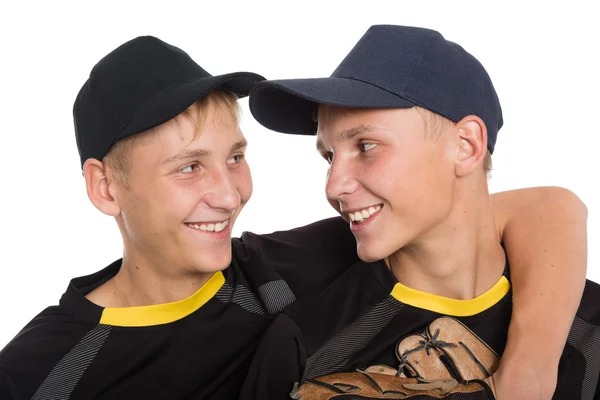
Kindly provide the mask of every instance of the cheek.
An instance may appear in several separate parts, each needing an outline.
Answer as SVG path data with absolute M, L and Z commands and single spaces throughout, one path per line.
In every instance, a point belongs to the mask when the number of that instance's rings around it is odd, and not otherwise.
M 145 191 L 143 192 L 131 193 L 128 197 L 128 207 L 122 209 L 122 221 L 128 236 L 138 243 L 147 243 L 162 235 L 164 230 L 163 226 L 165 220 L 167 208 L 164 206 L 164 202 L 154 196 L 157 194 L 153 191 Z M 152 215 L 152 218 L 147 217 Z
M 416 218 L 433 219 L 441 218 L 448 213 L 449 208 L 453 201 L 454 178 L 452 165 L 439 153 L 433 153 L 422 161 L 414 163 L 415 167 L 411 169 L 410 174 L 404 176 L 407 183 L 404 187 L 408 202 L 413 211 Z
M 137 219 L 144 220 L 143 216 L 156 212 L 157 197 L 161 193 L 154 188 L 149 186 L 138 186 L 136 187 L 132 187 L 127 196 L 127 202 L 126 207 L 122 207 L 123 211 L 128 217 L 130 219 L 136 218 Z
M 249 201 L 253 191 L 253 185 L 251 173 L 249 168 L 246 164 L 234 171 L 233 176 L 234 181 L 241 200 L 241 203 L 244 204 Z
M 452 188 L 455 176 L 454 171 L 454 166 L 451 161 L 447 158 L 443 152 L 437 152 L 430 157 L 428 162 L 422 166 L 422 179 L 428 184 L 430 191 L 438 194 L 441 196 L 450 196 L 449 190 Z
M 371 191 L 380 196 L 387 197 L 391 200 L 399 195 L 403 196 L 407 188 L 401 189 L 407 186 L 407 178 L 411 175 L 405 159 L 391 155 L 385 155 L 381 154 L 376 157 L 367 160 L 360 165 L 360 168 L 356 168 L 357 175 L 361 183 Z
M 190 179 L 172 182 L 156 190 L 152 202 L 154 213 L 149 215 L 163 216 L 163 219 L 182 221 L 186 219 L 195 209 L 201 200 L 206 190 L 201 180 Z

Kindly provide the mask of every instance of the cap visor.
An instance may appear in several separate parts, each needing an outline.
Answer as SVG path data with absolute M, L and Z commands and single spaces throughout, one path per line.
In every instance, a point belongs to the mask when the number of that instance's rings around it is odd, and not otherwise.
M 204 78 L 168 88 L 156 95 L 141 107 L 122 130 L 117 140 L 124 137 L 139 133 L 165 123 L 185 110 L 197 100 L 205 96 L 212 90 L 219 89 L 230 91 L 241 97 L 248 96 L 253 86 L 266 78 L 257 74 L 246 72 L 238 72 Z
M 354 108 L 411 108 L 414 104 L 399 96 L 374 85 L 353 79 L 334 77 L 328 78 L 283 80 L 265 81 L 256 85 L 250 93 L 250 109 L 255 119 L 268 129 L 284 133 L 311 135 L 316 133 L 316 122 L 313 117 L 318 104 L 323 104 Z

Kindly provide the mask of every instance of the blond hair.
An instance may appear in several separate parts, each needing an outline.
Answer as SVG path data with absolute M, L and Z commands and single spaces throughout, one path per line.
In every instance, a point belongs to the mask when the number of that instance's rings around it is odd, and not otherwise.
M 204 127 L 210 109 L 216 107 L 224 107 L 229 110 L 237 123 L 239 123 L 240 115 L 240 108 L 235 94 L 227 91 L 213 90 L 202 98 L 197 100 L 189 107 L 174 118 L 168 121 L 180 125 L 180 118 L 183 117 L 191 118 L 195 121 L 196 129 L 194 133 L 194 140 L 198 137 Z M 136 144 L 149 138 L 155 130 L 155 127 L 144 132 L 130 136 L 120 140 L 113 146 L 102 160 L 106 168 L 109 170 L 116 181 L 126 186 L 129 186 L 129 176 L 131 169 L 131 155 Z
M 415 105 L 414 109 L 422 117 L 425 124 L 425 132 L 428 138 L 437 138 L 443 131 L 445 129 L 451 126 L 454 122 L 438 114 L 426 109 Z M 489 174 L 493 168 L 490 150 L 486 150 L 486 154 L 483 161 L 483 167 L 485 172 Z

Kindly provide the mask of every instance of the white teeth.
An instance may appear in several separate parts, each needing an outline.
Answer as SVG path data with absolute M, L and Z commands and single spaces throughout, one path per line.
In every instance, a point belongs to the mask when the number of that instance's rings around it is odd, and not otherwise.
M 225 220 L 225 221 L 214 224 L 213 223 L 207 224 L 203 224 L 197 225 L 199 224 L 188 223 L 189 226 L 195 229 L 203 231 L 213 232 L 220 232 L 224 230 L 228 225 L 229 220 Z
M 372 215 L 377 212 L 381 210 L 381 205 L 376 205 L 378 206 L 372 206 L 367 209 L 364 209 L 360 211 L 357 211 L 353 213 L 349 213 L 348 215 L 351 221 L 352 222 L 356 221 L 357 222 L 361 222 L 366 219 L 367 219 Z

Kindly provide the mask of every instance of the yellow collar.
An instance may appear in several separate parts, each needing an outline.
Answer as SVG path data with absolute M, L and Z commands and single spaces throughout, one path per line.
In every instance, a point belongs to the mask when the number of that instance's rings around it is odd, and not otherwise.
M 490 289 L 476 298 L 468 300 L 459 300 L 440 296 L 416 290 L 405 286 L 400 283 L 396 283 L 391 293 L 392 297 L 405 304 L 450 316 L 470 316 L 480 313 L 496 304 L 507 294 L 510 289 L 510 283 L 506 277 L 502 276 L 494 286 Z
M 200 289 L 188 298 L 179 301 L 168 303 L 155 305 L 131 307 L 105 308 L 100 319 L 100 324 L 127 327 L 137 327 L 150 326 L 170 323 L 185 317 L 192 313 L 201 307 L 211 299 L 225 283 L 224 274 L 220 271 L 214 274 Z

